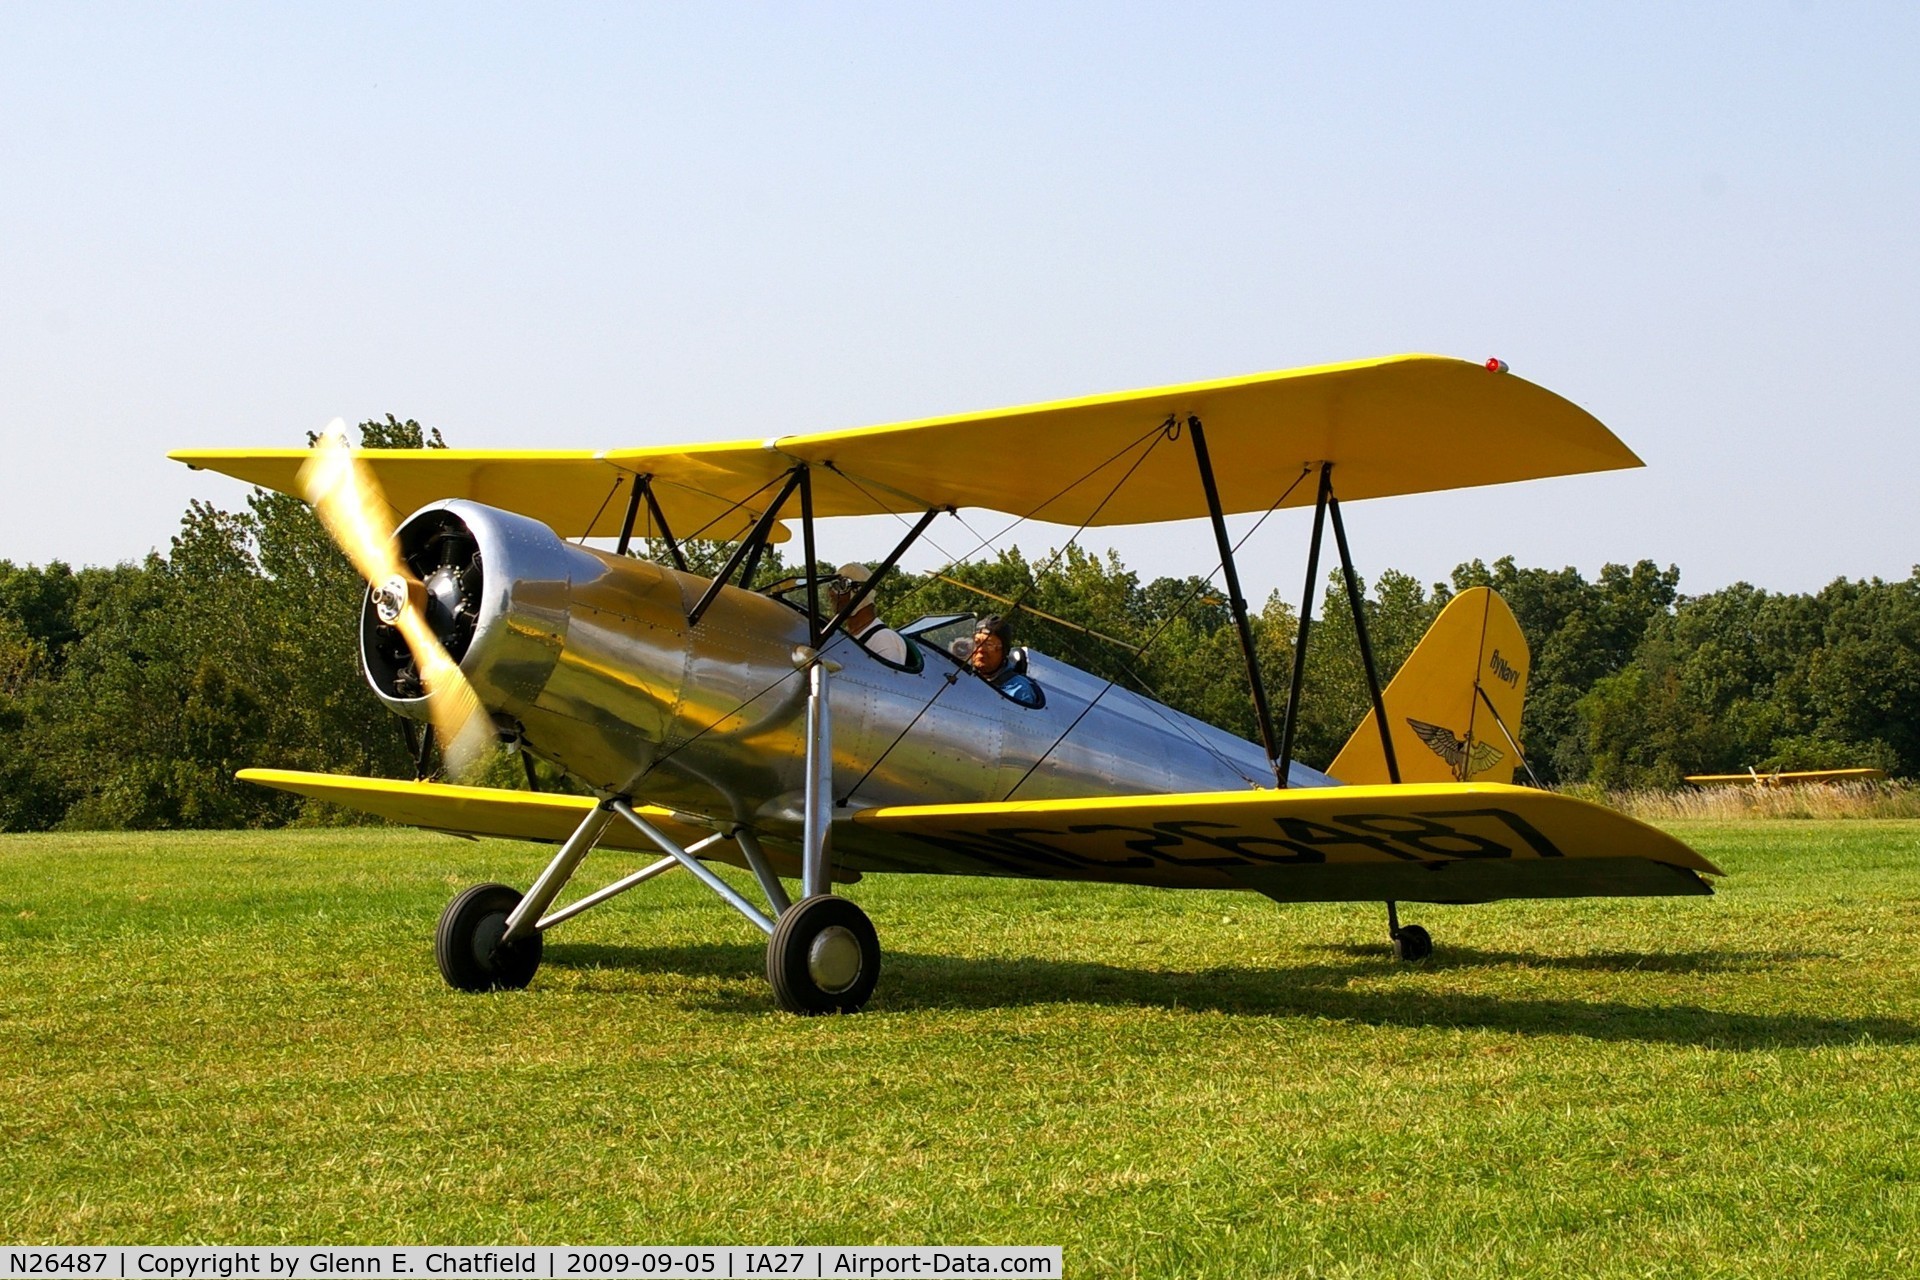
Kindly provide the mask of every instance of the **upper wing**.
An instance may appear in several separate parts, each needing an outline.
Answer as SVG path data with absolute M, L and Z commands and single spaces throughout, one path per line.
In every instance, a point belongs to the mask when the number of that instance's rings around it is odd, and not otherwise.
M 1054 523 L 1112 525 L 1203 517 L 1207 509 L 1184 424 L 1191 415 L 1203 421 L 1224 510 L 1231 513 L 1314 503 L 1316 484 L 1300 477 L 1321 462 L 1333 462 L 1336 492 L 1343 500 L 1416 493 L 1642 465 L 1639 459 L 1590 414 L 1542 387 L 1473 363 L 1438 356 L 1408 355 L 1075 399 L 891 425 L 729 444 L 588 452 L 437 450 L 368 451 L 366 457 L 393 501 L 411 510 L 441 497 L 467 497 L 539 518 L 564 536 L 617 534 L 625 513 L 625 483 L 650 475 L 674 534 L 685 537 L 738 502 L 727 537 L 752 518 L 755 495 L 797 461 L 813 464 L 813 508 L 821 516 L 865 515 L 942 507 L 984 507 Z M 172 453 L 175 459 L 290 493 L 305 450 Z
M 656 493 L 673 535 L 729 541 L 744 535 L 778 491 L 756 494 L 755 475 L 776 480 L 787 464 L 755 444 L 692 446 L 653 455 L 656 465 L 637 472 L 604 452 L 544 450 L 405 449 L 355 451 L 368 463 L 399 519 L 440 498 L 465 498 L 539 519 L 563 538 L 619 535 L 637 476 L 657 472 Z M 178 449 L 167 456 L 194 468 L 216 471 L 270 489 L 299 496 L 298 474 L 311 453 L 308 449 Z M 649 509 L 642 503 L 634 529 L 639 536 L 657 535 Z M 776 524 L 773 540 L 785 541 L 786 529 Z
M 598 802 L 591 797 L 270 769 L 244 769 L 236 775 L 242 780 L 320 799 L 408 825 L 457 834 L 557 843 L 563 841 Z M 693 824 L 671 810 L 638 806 L 635 811 L 683 845 L 712 832 Z M 656 847 L 626 822 L 615 822 L 602 834 L 600 847 L 658 852 Z M 703 858 L 746 866 L 744 856 L 728 841 L 702 852 Z M 799 875 L 798 861 L 771 849 L 768 858 L 782 874 Z
M 866 868 L 1249 889 L 1283 901 L 1382 901 L 1475 902 L 1499 899 L 1711 893 L 1699 873 L 1719 874 L 1717 868 L 1678 840 L 1614 811 L 1554 793 L 1496 784 L 1412 784 L 868 809 L 835 828 L 836 849 Z

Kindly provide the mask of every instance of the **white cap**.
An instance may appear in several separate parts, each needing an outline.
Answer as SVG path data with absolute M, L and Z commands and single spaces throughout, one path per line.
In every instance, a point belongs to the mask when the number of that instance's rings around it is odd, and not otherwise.
M 871 579 L 871 573 L 866 565 L 858 562 L 850 562 L 840 566 L 836 572 L 837 577 L 855 583 L 865 583 Z

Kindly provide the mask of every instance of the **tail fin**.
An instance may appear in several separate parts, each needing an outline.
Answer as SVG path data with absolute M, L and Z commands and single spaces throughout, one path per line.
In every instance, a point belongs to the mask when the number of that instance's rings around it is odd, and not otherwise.
M 1527 643 L 1506 601 L 1487 587 L 1467 589 L 1449 602 L 1385 690 L 1384 700 L 1400 782 L 1512 782 L 1519 754 L 1517 743 L 1530 659 Z M 1328 773 L 1348 784 L 1385 784 L 1391 781 L 1375 715 L 1369 710 L 1334 761 Z

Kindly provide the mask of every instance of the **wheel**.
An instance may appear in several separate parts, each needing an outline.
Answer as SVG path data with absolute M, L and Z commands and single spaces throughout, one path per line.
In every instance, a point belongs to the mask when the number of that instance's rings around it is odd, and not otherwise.
M 787 1011 L 804 1015 L 857 1012 L 871 996 L 879 976 L 880 950 L 875 929 L 866 914 L 851 901 L 834 895 L 814 895 L 794 905 L 781 915 L 769 943 L 767 973 L 777 1001 Z
M 542 959 L 543 935 L 535 931 L 504 948 L 500 946 L 508 915 L 523 897 L 521 893 L 503 884 L 484 884 L 470 888 L 454 898 L 441 917 L 435 939 L 435 954 L 441 973 L 451 987 L 468 992 L 524 988 L 530 983 Z
M 1430 957 L 1433 952 L 1432 940 L 1427 930 L 1417 925 L 1407 925 L 1398 929 L 1393 938 L 1393 950 L 1396 959 L 1403 961 L 1418 961 Z

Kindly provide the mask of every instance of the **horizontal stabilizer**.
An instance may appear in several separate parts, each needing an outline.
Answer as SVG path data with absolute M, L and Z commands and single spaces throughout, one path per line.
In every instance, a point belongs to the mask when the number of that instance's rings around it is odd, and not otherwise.
M 1712 891 L 1701 875 L 1721 872 L 1680 840 L 1614 811 L 1556 793 L 1504 785 L 1471 783 L 1368 786 L 868 809 L 836 830 L 836 847 L 885 869 L 1254 890 L 1283 901 L 1375 901 L 1478 902 L 1498 899 L 1708 894 Z

